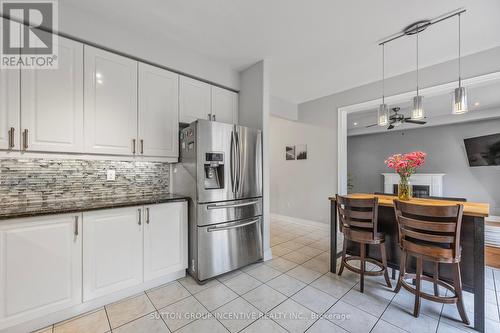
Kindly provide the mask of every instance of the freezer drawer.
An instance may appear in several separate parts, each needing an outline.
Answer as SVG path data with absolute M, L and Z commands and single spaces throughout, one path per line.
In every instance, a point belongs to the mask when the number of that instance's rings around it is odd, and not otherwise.
M 197 206 L 197 225 L 200 226 L 222 223 L 244 219 L 250 218 L 256 216 L 262 215 L 262 198 L 253 198 L 251 199 L 247 199 L 230 201 L 199 204 Z
M 201 227 L 198 227 L 198 280 L 202 281 L 207 279 L 233 270 L 255 262 L 263 258 L 262 239 L 262 218 L 260 216 L 252 218 L 233 222 Z

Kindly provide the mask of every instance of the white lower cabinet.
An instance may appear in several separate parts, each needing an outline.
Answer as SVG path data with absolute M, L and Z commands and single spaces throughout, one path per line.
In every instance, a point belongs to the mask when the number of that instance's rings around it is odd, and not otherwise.
M 187 236 L 187 202 L 176 202 L 145 206 L 144 252 L 144 280 L 148 281 L 187 268 L 188 261 L 187 256 L 188 251 Z
M 0 330 L 32 319 L 76 305 L 81 303 L 82 281 L 82 235 L 81 214 L 64 214 L 30 218 L 16 219 L 0 222 Z
M 105 301 L 107 297 L 116 297 L 115 293 L 121 291 L 136 293 L 139 288 L 150 288 L 180 276 L 187 267 L 187 202 L 171 202 L 151 205 L 108 209 L 72 214 L 51 215 L 0 221 L 0 331 L 61 311 L 66 311 L 74 316 L 73 307 Z
M 83 213 L 83 232 L 85 239 L 83 245 L 83 300 L 86 301 L 139 284 L 143 281 L 142 262 L 143 252 L 142 207 L 127 207 L 121 208 L 93 211 Z

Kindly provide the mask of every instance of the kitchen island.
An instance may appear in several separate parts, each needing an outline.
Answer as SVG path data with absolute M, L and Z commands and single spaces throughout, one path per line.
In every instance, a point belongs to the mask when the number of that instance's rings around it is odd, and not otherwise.
M 465 202 L 429 199 L 414 198 L 409 201 L 416 204 L 441 206 L 445 205 L 464 204 L 464 211 L 462 223 L 461 238 L 462 255 L 461 266 L 462 281 L 464 290 L 474 293 L 474 326 L 477 331 L 484 332 L 485 301 L 484 258 L 484 220 L 489 214 L 489 205 L 484 203 Z M 394 209 L 394 200 L 397 196 L 365 194 L 360 193 L 348 195 L 353 198 L 369 198 L 378 197 L 379 202 L 378 223 L 378 229 L 385 234 L 388 266 L 394 269 L 399 269 L 400 255 L 397 236 L 397 224 Z M 330 271 L 336 273 L 336 260 L 341 254 L 337 249 L 337 235 L 338 231 L 336 197 L 330 197 L 331 209 L 331 250 L 337 253 L 331 255 Z M 452 276 L 450 266 L 441 263 L 438 276 L 445 281 L 451 281 Z M 368 247 L 367 256 L 380 260 L 380 250 L 376 247 Z M 360 246 L 353 243 L 348 245 L 347 252 L 358 256 Z M 433 269 L 431 262 L 424 265 L 424 274 L 432 275 Z M 408 264 L 415 268 L 415 260 L 410 260 Z

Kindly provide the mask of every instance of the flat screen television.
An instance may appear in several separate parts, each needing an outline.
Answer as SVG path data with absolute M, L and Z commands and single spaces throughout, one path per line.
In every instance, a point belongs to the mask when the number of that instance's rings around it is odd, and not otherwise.
M 496 134 L 464 139 L 465 146 L 470 167 L 483 166 L 487 166 L 500 165 L 500 133 Z

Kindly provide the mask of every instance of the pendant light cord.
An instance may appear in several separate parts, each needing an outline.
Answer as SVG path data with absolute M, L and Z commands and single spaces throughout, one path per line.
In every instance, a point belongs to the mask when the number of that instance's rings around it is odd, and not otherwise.
M 382 44 L 382 79 L 383 77 L 382 84 L 382 104 L 385 104 L 385 44 Z
M 417 80 L 417 84 L 416 88 L 417 92 L 417 96 L 419 96 L 419 34 L 417 31 L 416 36 L 416 63 L 417 67 L 416 72 Z M 418 30 L 418 27 L 417 28 Z
M 459 87 L 461 87 L 461 16 L 462 15 L 458 14 L 458 38 L 459 36 L 458 45 L 458 63 L 459 81 Z

